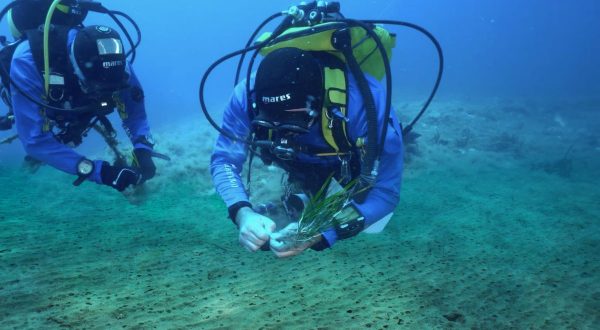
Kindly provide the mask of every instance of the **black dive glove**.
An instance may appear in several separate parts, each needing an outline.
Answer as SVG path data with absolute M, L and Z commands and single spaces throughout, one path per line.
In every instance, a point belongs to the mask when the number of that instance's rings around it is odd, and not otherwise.
M 100 173 L 101 175 L 101 179 L 103 184 L 110 186 L 117 190 L 121 192 L 130 186 L 139 184 L 142 180 L 142 175 L 136 168 L 119 166 L 112 166 L 107 162 L 103 162 Z
M 149 180 L 154 177 L 156 172 L 156 168 L 154 163 L 152 159 L 152 150 L 147 149 L 143 148 L 137 148 L 133 150 L 134 157 L 132 166 L 137 168 L 141 174 L 142 178 L 142 182 Z

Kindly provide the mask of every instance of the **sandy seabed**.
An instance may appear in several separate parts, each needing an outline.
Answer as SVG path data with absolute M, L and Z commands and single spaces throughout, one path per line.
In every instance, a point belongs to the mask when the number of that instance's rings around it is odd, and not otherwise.
M 238 246 L 236 229 L 227 218 L 224 205 L 211 186 L 207 163 L 215 135 L 207 129 L 188 130 L 181 126 L 158 133 L 158 149 L 174 158 L 170 163 L 158 161 L 159 175 L 133 196 L 124 196 L 108 188 L 90 184 L 76 188 L 71 185 L 72 178 L 44 166 L 34 175 L 23 169 L 1 168 L 0 179 L 0 329 L 117 329 L 397 329 L 465 328 L 480 329 L 600 329 L 600 160 L 600 104 L 578 104 L 550 107 L 521 102 L 492 101 L 479 103 L 451 102 L 437 103 L 415 130 L 422 135 L 408 146 L 401 202 L 390 224 L 382 234 L 362 234 L 322 253 L 310 251 L 292 259 L 278 260 L 269 252 L 249 253 Z M 255 162 L 254 186 L 256 199 L 276 198 L 270 191 L 279 181 L 278 172 L 262 169 Z M 414 104 L 399 104 L 398 111 L 416 108 Z

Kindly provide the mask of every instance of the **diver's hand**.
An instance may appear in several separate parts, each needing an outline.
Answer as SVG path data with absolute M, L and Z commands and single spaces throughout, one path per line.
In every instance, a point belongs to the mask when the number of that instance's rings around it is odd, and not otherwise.
M 269 244 L 271 249 L 277 257 L 282 258 L 295 256 L 302 253 L 302 252 L 318 242 L 323 238 L 320 235 L 310 240 L 301 242 L 296 241 L 295 237 L 298 230 L 298 223 L 296 222 L 291 223 L 283 229 L 271 235 Z
M 152 150 L 147 149 L 143 148 L 137 148 L 133 150 L 134 158 L 133 167 L 138 168 L 142 178 L 141 184 L 142 183 L 154 177 L 156 172 L 156 168 L 154 163 L 152 159 Z
M 276 226 L 274 222 L 269 218 L 257 213 L 249 207 L 243 207 L 238 212 L 236 216 L 236 224 L 238 224 L 239 230 L 239 240 L 240 244 L 250 251 L 252 252 L 256 251 L 270 239 L 270 236 Z
M 130 186 L 134 186 L 140 183 L 142 179 L 142 176 L 137 169 L 131 167 L 117 166 L 112 166 L 107 162 L 103 162 L 100 172 L 102 183 L 115 189 L 121 192 Z

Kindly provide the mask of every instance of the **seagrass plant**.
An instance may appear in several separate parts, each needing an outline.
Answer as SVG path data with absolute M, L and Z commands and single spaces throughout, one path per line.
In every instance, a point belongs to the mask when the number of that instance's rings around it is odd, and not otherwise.
M 357 180 L 353 180 L 344 187 L 340 187 L 335 190 L 329 187 L 331 183 L 337 185 L 337 181 L 332 183 L 332 176 L 330 176 L 315 195 L 311 197 L 308 203 L 304 209 L 298 223 L 298 228 L 294 240 L 297 242 L 303 242 L 308 241 L 318 236 L 321 232 L 338 224 L 336 217 L 350 202 L 351 197 L 356 193 L 353 188 L 355 187 Z

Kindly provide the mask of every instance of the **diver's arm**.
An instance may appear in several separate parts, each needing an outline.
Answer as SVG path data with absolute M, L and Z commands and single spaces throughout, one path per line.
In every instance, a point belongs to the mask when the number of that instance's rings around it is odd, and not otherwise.
M 361 215 L 365 217 L 365 228 L 389 214 L 393 212 L 399 202 L 401 184 L 403 168 L 403 151 L 402 134 L 397 120 L 394 115 L 390 120 L 388 127 L 384 149 L 380 158 L 380 164 L 375 185 L 369 192 L 364 202 L 359 204 L 353 201 L 353 205 Z
M 17 132 L 27 154 L 34 158 L 66 173 L 77 175 L 77 165 L 84 157 L 58 141 L 51 132 L 47 132 L 43 130 L 45 120 L 40 113 L 39 107 L 22 95 L 13 87 L 11 87 L 13 108 Z M 27 94 L 41 102 L 40 96 L 43 92 L 42 82 L 29 50 L 18 49 L 12 62 L 10 75 L 13 81 Z M 101 184 L 100 170 L 103 161 L 95 161 L 95 170 L 87 179 Z
M 388 126 L 384 148 L 380 157 L 380 162 L 378 170 L 378 175 L 374 186 L 370 189 L 366 198 L 363 203 L 352 202 L 355 213 L 358 217 L 363 216 L 365 221 L 364 228 L 366 228 L 393 212 L 399 202 L 401 183 L 403 168 L 403 146 L 401 129 L 393 109 L 388 120 L 383 120 L 385 109 L 385 94 L 383 88 L 374 78 L 368 77 L 373 93 L 376 106 L 378 110 L 378 121 L 380 124 L 378 134 L 380 137 L 382 124 L 386 123 Z M 331 247 L 339 238 L 334 228 L 324 231 L 323 236 Z M 354 121 L 358 118 L 351 118 L 351 134 L 355 132 L 355 136 L 361 136 L 365 133 L 361 128 L 361 123 Z M 355 99 L 361 97 L 355 94 Z
M 151 133 L 147 119 L 143 90 L 140 83 L 131 66 L 128 67 L 130 74 L 129 84 L 130 88 L 121 93 L 121 99 L 125 107 L 126 115 L 123 119 L 123 125 L 134 147 L 135 148 L 139 148 L 152 150 L 152 145 L 148 143 L 147 138 L 149 138 Z
M 224 201 L 230 212 L 230 217 L 235 218 L 237 211 L 241 208 L 250 206 L 248 195 L 241 179 L 241 172 L 247 156 L 248 149 L 247 145 L 238 141 L 233 141 L 224 135 L 220 134 L 217 139 L 211 158 L 210 168 L 212 177 L 216 190 Z M 250 120 L 247 112 L 245 90 L 245 82 L 241 82 L 236 88 L 232 97 L 224 112 L 223 117 L 222 129 L 238 137 L 245 138 L 250 133 Z

